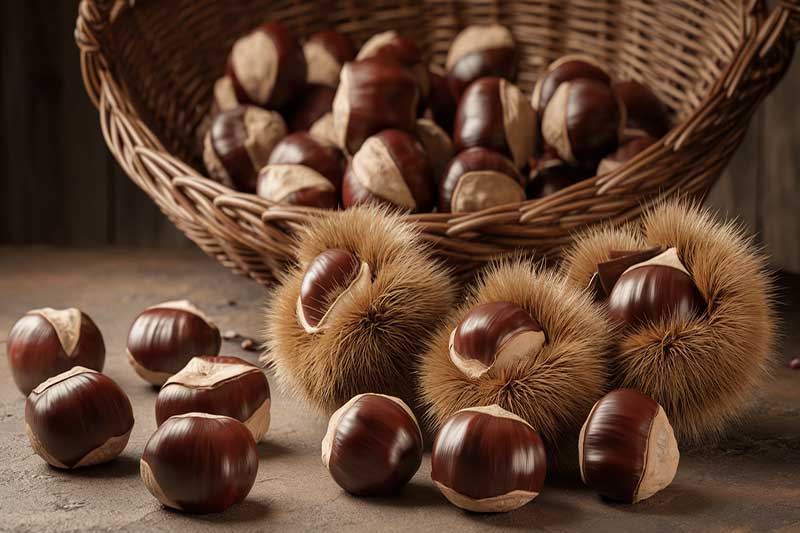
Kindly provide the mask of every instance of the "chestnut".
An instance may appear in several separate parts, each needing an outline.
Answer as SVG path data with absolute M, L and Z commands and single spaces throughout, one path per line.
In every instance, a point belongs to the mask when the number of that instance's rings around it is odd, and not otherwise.
M 307 66 L 303 50 L 298 41 L 284 25 L 276 22 L 268 22 L 255 29 L 235 42 L 230 52 L 225 73 L 231 78 L 239 102 L 252 104 L 270 109 L 280 109 L 287 106 L 306 84 Z
M 192 412 L 201 412 L 229 416 L 242 422 L 250 430 L 256 442 L 260 441 L 268 429 L 270 421 L 270 390 L 266 376 L 258 367 L 238 357 L 220 356 L 202 356 L 193 358 L 183 369 L 168 379 L 159 391 L 155 407 L 156 421 L 159 426 L 172 416 Z
M 526 310 L 515 304 L 508 302 L 491 302 L 478 305 L 472 308 L 456 328 L 451 332 L 449 344 L 449 356 L 454 365 L 466 375 L 473 378 L 479 378 L 491 370 L 495 371 L 513 366 L 519 360 L 534 357 L 542 348 L 546 341 L 545 334 L 540 325 Z
M 354 46 L 349 37 L 344 34 L 334 30 L 325 30 L 312 34 L 303 45 L 303 51 L 307 66 L 307 83 L 325 86 L 335 89 L 338 85 L 340 72 L 343 65 L 353 59 L 355 55 Z
M 542 155 L 529 161 L 530 168 L 526 188 L 527 198 L 542 198 L 594 175 L 595 171 L 590 168 L 568 164 L 562 160 L 554 150 L 546 146 Z
M 537 432 L 523 419 L 495 404 L 487 407 L 474 407 L 461 410 L 446 420 L 436 436 L 431 453 L 431 478 L 449 502 L 463 509 L 476 512 L 506 512 L 519 508 L 538 496 L 543 486 L 546 473 L 546 455 L 543 443 Z
M 579 54 L 568 54 L 552 62 L 547 68 L 544 74 L 540 77 L 535 85 L 531 100 L 532 106 L 538 115 L 540 122 L 543 117 L 544 110 L 560 85 L 564 82 L 582 78 L 597 80 L 607 85 L 611 83 L 611 78 L 603 66 L 590 56 Z
M 648 86 L 636 81 L 616 82 L 613 86 L 614 92 L 623 104 L 626 110 L 625 122 L 623 126 L 623 138 L 630 139 L 643 135 L 648 135 L 658 140 L 670 130 L 670 119 L 667 108 L 652 91 Z
M 625 503 L 636 503 L 649 497 L 668 486 L 673 480 L 677 470 L 680 455 L 672 427 L 662 407 L 650 397 L 632 389 L 617 389 L 607 394 L 595 404 L 581 430 L 579 438 L 579 460 L 581 477 L 585 484 L 606 498 Z
M 105 347 L 102 334 L 89 316 L 75 308 L 60 310 L 49 308 L 30 310 L 14 324 L 8 336 L 6 349 L 10 368 L 14 381 L 21 392 L 27 395 L 40 383 L 75 366 L 87 367 L 102 372 L 105 360 Z
M 433 67 L 429 67 L 430 91 L 428 98 L 428 107 L 432 118 L 441 128 L 449 134 L 452 132 L 454 119 L 458 102 L 451 90 L 447 80 L 439 68 Z
M 318 120 L 327 113 L 331 112 L 336 90 L 326 85 L 310 84 L 304 92 L 292 105 L 287 118 L 289 131 L 295 132 L 300 131 L 308 131 L 313 125 Z
M 337 484 L 350 494 L 361 496 L 384 496 L 394 493 L 407 484 L 420 467 L 423 449 L 422 433 L 415 417 L 409 407 L 399 398 L 380 394 L 368 393 L 355 396 L 332 414 L 321 447 L 322 461 Z
M 654 144 L 657 140 L 646 134 L 642 134 L 634 137 L 630 140 L 618 147 L 617 150 L 603 158 L 600 162 L 597 169 L 597 175 L 602 175 L 612 172 L 640 153 Z
M 212 120 L 211 125 L 204 138 L 203 158 L 210 177 L 228 186 L 246 192 L 255 192 L 258 170 L 265 165 L 275 144 L 286 135 L 286 125 L 280 114 L 251 106 L 242 106 L 217 114 Z
M 348 298 L 360 288 L 367 286 L 371 283 L 371 272 L 368 264 L 360 260 L 350 251 L 339 249 L 329 249 L 316 256 L 309 264 L 303 277 L 300 293 L 298 297 L 296 308 L 299 323 L 307 333 L 313 334 L 325 327 L 327 317 L 333 315 L 337 306 Z
M 340 83 L 333 104 L 333 120 L 339 147 L 343 147 L 349 154 L 354 154 L 369 137 L 386 129 L 398 129 L 411 133 L 415 131 L 417 115 L 416 111 L 420 98 L 420 92 L 415 79 L 406 68 L 396 62 L 371 58 L 347 63 L 341 71 Z
M 705 301 L 691 276 L 678 257 L 677 250 L 673 247 L 654 257 L 631 266 L 620 275 L 610 292 L 608 300 L 608 312 L 611 319 L 623 325 L 635 325 L 643 323 L 654 323 L 668 317 L 680 320 L 688 320 L 700 314 L 706 307 Z
M 431 165 L 435 184 L 440 181 L 444 171 L 454 154 L 453 144 L 449 135 L 433 120 L 422 118 L 417 121 L 416 136 L 422 145 L 429 158 Z
M 453 136 L 455 151 L 459 152 L 471 147 L 478 146 L 494 150 L 511 158 L 520 169 L 532 154 L 535 139 L 536 121 L 532 108 L 519 89 L 509 81 L 495 77 L 486 77 L 473 82 L 464 92 L 460 100 L 456 113 Z
M 202 311 L 186 300 L 161 303 L 147 309 L 136 318 L 130 328 L 127 343 L 127 356 L 129 362 L 139 376 L 151 384 L 161 386 L 170 377 L 183 368 L 193 357 L 203 355 L 218 355 L 221 345 L 221 338 L 219 330 Z
M 306 132 L 297 132 L 286 137 L 275 146 L 268 163 L 259 173 L 257 194 L 273 202 L 324 208 L 337 208 L 345 159 L 341 151 L 337 147 L 321 142 Z
M 611 291 L 621 275 L 631 267 L 635 265 L 651 259 L 663 253 L 665 249 L 657 246 L 639 250 L 608 250 L 609 260 L 597 264 L 597 270 L 591 280 L 597 284 L 592 289 L 598 301 L 603 301 L 607 299 Z
M 460 96 L 466 87 L 479 78 L 490 76 L 502 78 L 513 81 L 516 74 L 516 59 L 514 38 L 508 28 L 498 24 L 472 25 L 462 30 L 454 39 L 449 49 L 446 61 L 447 80 L 453 94 Z
M 33 450 L 49 464 L 55 467 L 68 469 L 93 465 L 107 462 L 118 456 L 127 445 L 134 422 L 132 407 L 128 397 L 112 379 L 98 371 L 80 366 L 76 366 L 71 369 L 48 379 L 32 390 L 25 403 L 25 430 Z
M 336 146 L 342 150 L 347 155 L 339 140 L 335 129 L 332 112 L 328 112 L 315 121 L 311 126 L 308 131 L 310 135 L 319 141 L 328 144 Z
M 568 164 L 588 166 L 595 165 L 606 155 L 616 149 L 624 119 L 624 110 L 609 84 L 594 79 L 581 78 L 561 83 L 545 109 L 541 126 L 543 141 L 557 152 L 560 158 Z
M 220 112 L 227 111 L 239 106 L 232 80 L 229 76 L 223 76 L 218 78 L 213 87 L 213 98 L 211 114 L 215 115 Z
M 171 417 L 159 426 L 147 442 L 140 463 L 140 474 L 144 484 L 151 494 L 165 506 L 190 513 L 208 513 L 221 512 L 244 499 L 250 491 L 255 481 L 258 469 L 258 457 L 256 444 L 248 428 L 236 419 L 226 416 L 203 413 L 188 413 Z
M 387 129 L 367 139 L 349 163 L 343 180 L 342 193 L 342 200 L 345 207 L 366 204 L 380 204 L 389 205 L 410 212 L 427 212 L 433 208 L 434 192 L 433 172 L 428 155 L 423 147 L 415 137 L 401 130 Z
M 443 213 L 454 212 L 473 212 L 499 205 L 523 201 L 525 197 L 523 178 L 513 163 L 504 156 L 486 148 L 476 147 L 465 150 L 452 159 L 445 170 L 439 183 L 438 210 Z
M 416 81 L 419 89 L 420 99 L 418 103 L 418 111 L 423 112 L 430 90 L 430 84 L 428 68 L 423 62 L 422 53 L 414 42 L 408 38 L 398 34 L 396 31 L 391 30 L 374 35 L 363 44 L 358 53 L 356 59 L 360 60 L 372 58 L 384 61 L 393 61 L 407 68 Z

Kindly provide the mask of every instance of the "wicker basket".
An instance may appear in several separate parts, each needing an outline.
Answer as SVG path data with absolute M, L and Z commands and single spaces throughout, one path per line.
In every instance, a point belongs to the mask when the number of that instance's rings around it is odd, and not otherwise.
M 641 80 L 651 86 L 672 111 L 676 126 L 665 138 L 613 173 L 584 181 L 545 198 L 464 215 L 430 213 L 407 216 L 463 277 L 496 255 L 522 248 L 544 255 L 556 255 L 583 226 L 607 220 L 622 221 L 636 217 L 648 202 L 679 193 L 704 197 L 742 140 L 751 115 L 788 68 L 800 30 L 800 0 L 775 1 L 771 10 L 760 0 L 536 0 L 505 2 L 498 0 L 340 0 L 310 1 L 251 0 L 247 2 L 202 0 L 82 0 L 75 30 L 87 92 L 100 112 L 101 127 L 107 143 L 122 168 L 199 247 L 233 270 L 267 285 L 291 256 L 292 233 L 313 217 L 325 214 L 313 209 L 275 205 L 253 195 L 238 193 L 204 177 L 196 131 L 208 112 L 213 82 L 222 72 L 228 50 L 235 38 L 267 19 L 281 20 L 300 36 L 334 26 L 361 42 L 377 32 L 393 28 L 416 40 L 434 63 L 442 64 L 451 40 L 464 25 L 497 21 L 511 28 L 521 51 L 519 84 L 529 95 L 539 72 L 552 60 L 568 52 L 590 52 L 605 62 L 617 78 Z

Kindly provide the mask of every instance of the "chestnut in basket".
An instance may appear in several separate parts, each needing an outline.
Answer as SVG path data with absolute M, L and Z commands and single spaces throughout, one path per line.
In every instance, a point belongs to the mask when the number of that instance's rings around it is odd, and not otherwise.
M 246 192 L 255 192 L 258 170 L 266 164 L 273 148 L 278 141 L 286 135 L 286 125 L 280 114 L 251 106 L 240 106 L 228 111 L 221 112 L 213 118 L 212 123 L 204 138 L 203 158 L 210 177 L 228 186 Z
M 611 84 L 611 79 L 604 67 L 597 61 L 590 56 L 579 54 L 568 54 L 551 63 L 535 85 L 531 100 L 532 106 L 538 115 L 539 121 L 543 120 L 543 114 L 545 109 L 561 83 L 581 78 L 586 78 L 596 80 L 606 84 Z
M 352 60 L 355 55 L 354 46 L 349 36 L 334 30 L 325 30 L 312 34 L 303 45 L 303 51 L 307 66 L 307 84 L 322 85 L 335 89 L 338 85 L 341 68 L 347 62 Z
M 287 117 L 288 125 L 288 129 L 293 132 L 309 130 L 317 120 L 327 113 L 331 112 L 332 108 L 333 100 L 335 96 L 335 89 L 325 85 L 315 84 L 309 84 L 303 94 L 292 104 Z
M 240 38 L 234 43 L 228 58 L 226 72 L 233 82 L 237 97 L 240 102 L 249 103 L 270 109 L 281 109 L 287 106 L 294 97 L 301 92 L 306 82 L 307 66 L 303 50 L 298 41 L 285 26 L 276 22 L 268 22 Z
M 615 170 L 640 153 L 654 144 L 657 140 L 646 134 L 642 134 L 634 137 L 630 140 L 618 147 L 617 150 L 602 159 L 599 164 L 597 170 L 597 176 L 606 174 Z
M 399 130 L 389 129 L 381 132 L 367 139 L 351 160 L 345 173 L 342 190 L 342 198 L 345 208 L 368 203 L 390 205 L 409 212 L 426 212 L 431 210 L 433 206 L 434 187 L 432 170 L 428 156 L 420 142 L 410 134 Z
M 127 396 L 112 379 L 97 371 L 76 365 L 70 370 L 52 377 L 37 386 L 28 397 L 25 406 L 25 430 L 33 450 L 50 465 L 60 468 L 75 468 L 108 462 L 118 456 L 127 445 L 134 422 L 131 404 Z
M 533 110 L 520 90 L 509 81 L 495 77 L 485 77 L 474 82 L 463 93 L 456 114 L 453 136 L 454 145 L 456 152 L 478 146 L 493 150 L 511 158 L 518 168 L 522 167 L 532 155 L 535 137 L 536 123 Z
M 221 337 L 218 328 L 196 307 L 187 300 L 162 303 L 147 309 L 134 320 L 128 333 L 127 352 L 129 362 L 140 377 L 152 384 L 160 386 L 170 377 L 182 369 L 193 357 L 203 355 L 218 355 L 221 345 Z
M 77 308 L 59 310 L 48 308 L 30 310 L 14 324 L 8 336 L 6 349 L 11 373 L 16 385 L 23 394 L 27 395 L 39 384 L 48 378 L 66 371 L 75 366 L 87 367 L 102 372 L 105 360 L 105 347 L 102 334 L 90 317 Z
M 574 165 L 570 165 L 560 159 L 557 153 L 549 147 L 545 147 L 542 155 L 529 161 L 530 169 L 526 189 L 527 198 L 542 198 L 594 175 L 595 173 L 592 169 Z
M 434 182 L 438 184 L 442 176 L 444 171 L 453 157 L 454 151 L 452 141 L 449 135 L 438 125 L 433 120 L 422 118 L 417 121 L 416 136 L 424 148 L 429 158 L 433 173 Z
M 218 78 L 213 87 L 213 98 L 211 112 L 212 117 L 222 111 L 227 111 L 239 106 L 239 104 L 231 78 L 228 75 Z
M 415 79 L 406 68 L 395 62 L 372 58 L 347 63 L 342 69 L 340 83 L 333 104 L 333 118 L 338 144 L 351 154 L 356 153 L 367 138 L 386 129 L 399 129 L 410 133 L 415 131 L 417 115 L 416 111 L 420 98 L 420 93 Z
M 460 410 L 447 420 L 437 434 L 431 451 L 431 478 L 442 493 L 451 503 L 463 509 L 478 512 L 507 512 L 521 507 L 538 496 L 544 484 L 547 460 L 544 445 L 538 433 L 523 419 L 503 409 L 498 404 L 485 407 L 474 407 Z
M 579 458 L 581 478 L 590 487 L 606 498 L 626 503 L 636 503 L 649 497 L 670 485 L 676 473 L 680 456 L 676 439 L 671 425 L 663 408 L 648 396 L 632 389 L 618 389 L 609 393 L 596 403 L 582 428 L 579 439 Z
M 335 208 L 338 204 L 345 159 L 341 151 L 336 147 L 320 141 L 304 131 L 289 135 L 277 144 L 270 157 L 269 162 L 260 172 L 257 191 L 258 195 L 274 202 L 325 208 Z
M 319 141 L 328 144 L 336 146 L 341 149 L 344 154 L 349 155 L 340 143 L 335 129 L 332 111 L 323 115 L 312 124 L 308 131 L 310 135 Z
M 544 142 L 555 150 L 560 158 L 567 163 L 573 165 L 591 166 L 596 164 L 606 155 L 616 149 L 620 136 L 621 128 L 624 123 L 624 110 L 609 84 L 594 79 L 581 78 L 561 83 L 545 108 L 541 128 Z
M 465 150 L 452 159 L 444 172 L 439 185 L 438 208 L 440 212 L 473 212 L 504 204 L 525 201 L 524 180 L 514 164 L 504 156 L 486 148 L 475 147 Z
M 242 422 L 251 432 L 256 443 L 260 440 L 268 429 L 270 421 L 270 391 L 268 381 L 261 369 L 238 357 L 216 356 L 203 356 L 193 358 L 183 369 L 168 379 L 159 392 L 155 407 L 156 421 L 159 426 L 172 416 L 192 412 L 201 412 L 229 416 Z
M 626 110 L 625 123 L 623 129 L 623 138 L 628 139 L 644 135 L 658 139 L 665 135 L 670 129 L 670 120 L 667 108 L 652 91 L 648 86 L 636 81 L 626 81 L 613 84 L 613 90 L 623 104 Z
M 242 501 L 249 493 L 256 479 L 258 468 L 258 457 L 256 444 L 248 428 L 236 419 L 225 416 L 203 413 L 187 413 L 169 418 L 155 431 L 146 444 L 140 462 L 140 475 L 145 486 L 164 506 L 191 513 L 205 513 L 222 512 L 234 504 Z
M 432 66 L 429 68 L 430 90 L 428 101 L 428 105 L 431 116 L 436 123 L 445 131 L 449 134 L 452 132 L 454 119 L 458 102 L 451 90 L 448 82 L 441 70 Z
M 414 415 L 408 406 L 399 398 L 378 394 L 368 393 L 355 396 L 331 416 L 321 447 L 322 461 L 337 484 L 349 493 L 359 496 L 382 496 L 394 493 L 407 484 L 419 468 L 422 459 L 423 445 L 422 433 Z
M 468 26 L 457 35 L 450 46 L 446 62 L 447 79 L 451 90 L 454 95 L 460 96 L 471 83 L 480 78 L 489 76 L 503 78 L 514 81 L 516 73 L 516 59 L 514 38 L 508 28 L 498 24 Z

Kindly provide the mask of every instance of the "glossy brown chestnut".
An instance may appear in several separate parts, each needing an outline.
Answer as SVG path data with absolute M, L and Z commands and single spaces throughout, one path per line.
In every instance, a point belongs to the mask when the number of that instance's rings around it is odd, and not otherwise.
M 419 468 L 422 459 L 423 443 L 422 434 L 416 419 L 407 405 L 397 397 L 368 393 L 355 396 L 331 416 L 326 434 L 322 442 L 322 460 L 336 483 L 349 493 L 359 496 L 382 496 L 394 493 L 407 484 Z
M 557 153 L 549 147 L 545 147 L 543 155 L 529 160 L 530 168 L 526 189 L 527 198 L 541 198 L 549 195 L 594 175 L 593 169 L 569 164 L 560 159 Z
M 193 357 L 203 355 L 218 355 L 221 345 L 221 337 L 218 328 L 197 308 L 187 300 L 162 303 L 147 309 L 134 320 L 128 333 L 127 352 L 128 360 L 140 377 L 152 384 L 160 386 L 170 377 L 182 369 Z
M 608 302 L 608 312 L 611 319 L 621 324 L 630 326 L 646 323 L 655 323 L 669 317 L 679 320 L 687 320 L 702 313 L 706 307 L 705 301 L 689 273 L 681 262 L 675 248 L 670 248 L 660 255 L 629 267 L 618 279 L 609 295 Z
M 323 30 L 310 36 L 303 46 L 303 50 L 307 65 L 307 83 L 312 84 L 323 85 L 335 89 L 338 85 L 341 68 L 347 62 L 353 60 L 355 53 L 353 44 L 349 37 L 344 34 L 334 30 Z
M 228 58 L 226 73 L 233 82 L 238 101 L 272 109 L 280 109 L 286 107 L 295 96 L 301 92 L 306 83 L 307 65 L 303 50 L 299 43 L 286 27 L 276 22 L 268 22 L 235 41 Z
M 641 250 L 613 250 L 609 251 L 609 260 L 597 264 L 597 279 L 598 285 L 596 295 L 599 300 L 605 300 L 611 292 L 621 275 L 631 267 L 635 265 L 651 259 L 663 253 L 665 249 L 657 246 Z
M 563 161 L 571 165 L 594 166 L 606 155 L 616 149 L 624 120 L 624 109 L 608 84 L 597 80 L 581 78 L 561 83 L 545 109 L 541 126 L 543 141 L 555 150 Z
M 249 493 L 255 481 L 258 469 L 258 458 L 256 444 L 248 428 L 236 419 L 225 416 L 202 413 L 188 413 L 169 418 L 155 431 L 146 444 L 140 463 L 140 475 L 147 489 L 165 506 L 191 513 L 205 513 L 222 512 L 234 504 L 242 501 Z
M 483 210 L 494 206 L 523 201 L 525 197 L 522 177 L 513 163 L 501 154 L 485 148 L 476 147 L 465 150 L 452 159 L 444 172 L 439 184 L 438 207 L 439 212 L 471 212 Z
M 37 386 L 27 398 L 25 409 L 26 434 L 34 451 L 50 465 L 60 468 L 75 468 L 108 462 L 118 456 L 126 446 L 134 423 L 132 408 L 129 399 L 118 385 L 107 376 L 94 370 L 75 365 L 71 370 L 52 377 Z
M 27 395 L 39 384 L 48 378 L 66 371 L 76 365 L 102 371 L 105 359 L 105 347 L 102 334 L 89 316 L 75 308 L 60 310 L 48 308 L 29 311 L 15 323 L 8 336 L 6 349 L 12 376 L 17 386 L 23 394 Z
M 258 170 L 266 164 L 273 148 L 286 134 L 286 126 L 280 114 L 249 106 L 242 106 L 217 114 L 213 119 L 210 127 L 204 138 L 203 158 L 210 177 L 228 186 L 246 192 L 255 192 Z
M 454 154 L 453 144 L 449 135 L 438 125 L 433 120 L 422 118 L 417 121 L 416 136 L 422 145 L 429 158 L 433 174 L 434 184 L 438 184 L 443 174 Z
M 155 407 L 156 421 L 159 426 L 172 416 L 192 412 L 201 412 L 232 417 L 245 424 L 256 442 L 260 441 L 268 429 L 270 421 L 270 390 L 266 376 L 259 368 L 238 357 L 216 356 L 202 356 L 193 358 L 182 370 L 168 379 L 159 392 Z
M 457 106 L 458 100 L 454 95 L 446 78 L 438 68 L 432 66 L 429 68 L 430 90 L 428 101 L 428 105 L 431 116 L 435 122 L 449 134 L 453 131 L 453 124 Z
M 364 204 L 380 204 L 392 206 L 405 211 L 414 212 L 427 212 L 433 208 L 434 187 L 433 172 L 428 155 L 422 145 L 414 136 L 399 130 L 389 129 L 381 132 L 367 139 L 349 163 L 344 177 L 342 189 L 342 200 L 345 207 L 349 207 Z
M 491 302 L 478 305 L 472 308 L 456 328 L 451 332 L 449 347 L 450 358 L 454 365 L 471 378 L 479 378 L 491 370 L 495 371 L 511 367 L 519 361 L 533 357 L 541 350 L 546 341 L 545 334 L 540 325 L 527 311 L 515 304 L 508 302 Z
M 609 173 L 617 169 L 643 151 L 653 145 L 657 141 L 645 133 L 634 137 L 617 148 L 617 150 L 602 159 L 599 164 L 597 170 L 597 176 Z
M 536 123 L 534 112 L 520 90 L 509 81 L 495 77 L 485 77 L 474 82 L 464 91 L 457 109 L 453 134 L 454 149 L 458 152 L 477 146 L 487 148 L 498 152 L 511 158 L 520 169 L 532 154 L 535 139 Z
M 626 109 L 626 119 L 623 129 L 623 137 L 628 140 L 645 134 L 658 140 L 670 130 L 670 120 L 667 108 L 652 91 L 649 87 L 639 82 L 634 81 L 616 82 L 612 87 Z
M 309 84 L 303 94 L 291 105 L 291 109 L 288 114 L 288 129 L 293 132 L 302 131 L 308 131 L 313 125 L 318 120 L 327 113 L 331 112 L 336 90 L 326 85 L 314 84 Z
M 343 153 L 336 147 L 321 141 L 306 132 L 297 132 L 286 137 L 275 146 L 268 163 L 259 173 L 257 195 L 277 203 L 326 208 L 334 208 L 338 205 L 345 159 Z
M 340 83 L 333 104 L 333 119 L 339 146 L 343 146 L 348 153 L 355 154 L 368 137 L 387 129 L 393 128 L 413 133 L 416 127 L 417 109 L 420 98 L 420 93 L 415 79 L 406 68 L 395 62 L 372 58 L 348 63 L 342 69 Z
M 546 473 L 546 455 L 543 443 L 537 432 L 524 420 L 496 405 L 485 407 L 476 407 L 464 409 L 456 413 L 445 422 L 435 438 L 431 454 L 431 476 L 433 481 L 451 503 L 463 509 L 478 512 L 506 512 L 519 508 L 538 496 L 543 486 Z
M 365 262 L 361 261 L 350 251 L 339 249 L 329 249 L 316 256 L 309 264 L 304 275 L 296 308 L 299 322 L 307 333 L 316 333 L 325 327 L 326 319 L 334 313 L 337 307 L 368 285 L 371 281 L 370 266 Z
M 568 54 L 551 63 L 535 85 L 531 101 L 532 106 L 537 113 L 541 122 L 545 109 L 561 83 L 581 78 L 593 79 L 607 84 L 611 84 L 611 79 L 603 66 L 590 56 L 579 54 Z
M 451 44 L 446 61 L 447 80 L 453 94 L 460 96 L 471 83 L 480 78 L 489 76 L 503 78 L 513 82 L 516 75 L 516 59 L 514 39 L 507 27 L 496 24 L 468 26 L 457 35 Z
M 626 503 L 635 503 L 650 497 L 670 484 L 676 473 L 680 456 L 673 430 L 664 411 L 658 403 L 640 392 L 629 389 L 619 389 L 609 393 L 596 403 L 582 428 L 579 439 L 579 457 L 581 477 L 587 485 L 604 497 Z

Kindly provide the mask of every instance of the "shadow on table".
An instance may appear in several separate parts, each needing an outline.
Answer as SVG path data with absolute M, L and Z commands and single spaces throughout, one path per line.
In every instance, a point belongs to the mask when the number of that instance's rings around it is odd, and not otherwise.
M 139 459 L 126 455 L 122 455 L 107 463 L 69 470 L 65 470 L 53 467 L 49 467 L 52 474 L 60 474 L 75 478 L 96 479 L 101 478 L 108 479 L 132 477 L 138 477 L 140 472 Z
M 234 505 L 228 509 L 221 513 L 203 514 L 189 514 L 162 506 L 162 509 L 167 513 L 176 517 L 189 518 L 193 521 L 199 521 L 222 524 L 241 524 L 264 520 L 269 515 L 270 511 L 269 505 L 266 501 L 258 499 L 254 499 L 249 495 L 244 501 Z
M 268 440 L 259 443 L 257 446 L 258 455 L 260 460 L 268 459 L 270 460 L 287 455 L 290 455 L 294 453 L 290 447 Z

